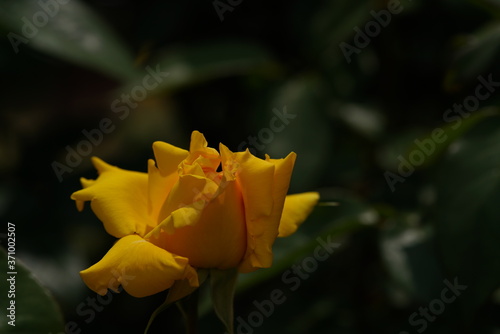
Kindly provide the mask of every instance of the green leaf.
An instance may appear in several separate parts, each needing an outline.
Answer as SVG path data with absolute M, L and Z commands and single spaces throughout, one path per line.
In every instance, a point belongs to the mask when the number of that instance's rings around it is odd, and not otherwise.
M 58 305 L 48 290 L 44 288 L 23 264 L 17 259 L 15 259 L 15 275 L 8 274 L 8 255 L 3 248 L 0 248 L 0 288 L 2 297 L 0 300 L 0 332 L 4 334 L 17 333 L 27 334 L 36 333 L 59 333 L 64 332 L 64 320 Z M 12 320 L 6 316 L 12 312 L 7 310 L 13 300 L 15 303 L 15 327 L 7 323 Z M 16 294 L 14 298 L 7 297 L 11 290 Z M 6 279 L 15 278 L 11 281 L 16 283 L 12 286 Z
M 414 213 L 404 216 L 398 217 L 384 227 L 380 234 L 381 254 L 386 267 L 394 282 L 419 301 L 426 302 L 438 295 L 442 286 L 441 282 L 443 274 L 437 259 L 434 248 L 434 232 L 432 226 L 418 227 L 411 227 L 411 222 L 415 220 L 415 214 Z M 405 221 L 405 224 L 399 223 L 401 221 Z M 397 220 L 398 224 L 394 224 Z
M 173 286 L 169 290 L 165 302 L 156 309 L 151 316 L 145 329 L 144 334 L 148 334 L 147 333 L 150 327 L 157 316 L 168 308 L 174 303 L 177 302 L 193 293 L 199 287 L 193 287 L 189 284 L 188 280 L 180 280 L 175 282 Z M 208 270 L 198 269 L 198 275 L 199 285 L 201 286 L 207 278 L 208 274 Z
M 435 185 L 437 193 L 437 210 L 434 217 L 441 255 L 450 278 L 457 277 L 461 283 L 467 285 L 468 289 L 460 298 L 465 314 L 473 316 L 494 290 L 500 286 L 500 269 L 498 262 L 500 251 L 498 244 L 500 237 L 500 213 L 498 206 L 500 199 L 500 116 L 481 123 L 462 139 L 456 142 L 450 153 L 440 165 L 435 177 Z
M 450 67 L 445 80 L 445 85 L 448 89 L 453 90 L 459 86 L 461 86 L 469 81 L 473 80 L 496 62 L 500 53 L 500 23 L 495 22 L 484 27 L 475 33 L 467 36 L 462 36 L 459 42 L 460 46 L 457 51 L 457 56 Z
M 499 112 L 497 108 L 489 107 L 477 111 L 473 113 L 467 118 L 460 118 L 450 123 L 446 123 L 439 127 L 436 127 L 431 130 L 413 129 L 388 138 L 387 143 L 380 152 L 377 157 L 382 168 L 392 171 L 397 171 L 401 164 L 400 156 L 407 161 L 414 159 L 413 155 L 420 151 L 424 157 L 422 164 L 411 164 L 414 169 L 423 169 L 435 165 L 453 143 L 468 133 L 477 124 L 490 117 L 498 116 Z
M 429 166 L 435 163 L 446 151 L 451 144 L 464 135 L 478 123 L 488 117 L 494 116 L 498 116 L 498 108 L 484 108 L 473 113 L 467 118 L 461 118 L 460 120 L 453 123 L 446 124 L 442 127 L 433 129 L 433 131 L 423 138 L 419 138 L 420 143 L 432 143 L 432 149 L 429 149 L 432 153 L 426 154 L 426 158 L 422 165 L 419 166 L 415 166 L 416 168 Z M 416 150 L 422 151 L 422 148 L 413 141 L 405 157 L 408 161 L 410 153 Z M 446 138 L 442 143 L 435 140 L 436 136 L 432 133 L 436 131 L 442 131 L 442 135 L 438 136 L 438 138 Z
M 67 1 L 63 4 L 59 4 L 59 1 L 48 2 L 24 0 L 5 0 L 0 3 L 0 23 L 10 30 L 8 36 L 15 53 L 22 52 L 22 48 L 25 44 L 38 50 L 60 58 L 98 71 L 121 80 L 130 80 L 136 75 L 132 57 L 126 48 L 105 22 L 98 17 L 86 4 L 78 0 Z M 44 9 L 40 4 L 45 3 Z
M 155 93 L 176 89 L 188 85 L 200 82 L 228 76 L 244 74 L 270 64 L 270 57 L 266 51 L 256 44 L 234 41 L 228 42 L 212 41 L 212 42 L 174 49 L 166 50 L 150 61 L 150 66 L 155 69 L 159 68 L 163 72 L 169 72 L 169 77 L 158 84 L 154 89 Z M 131 83 L 131 86 L 138 85 L 142 85 L 142 78 L 141 81 Z
M 327 117 L 324 112 L 327 104 L 327 88 L 317 75 L 302 75 L 288 81 L 277 89 L 266 109 L 268 113 L 263 120 L 263 124 L 255 132 L 259 138 L 261 129 L 271 127 L 271 121 L 277 119 L 279 127 L 272 135 L 271 139 L 266 141 L 260 140 L 260 144 L 250 148 L 261 150 L 260 154 L 267 153 L 272 157 L 283 157 L 292 151 L 296 152 L 298 157 L 294 167 L 294 174 L 301 177 L 292 178 L 291 188 L 295 191 L 310 190 L 310 185 L 318 181 L 324 166 L 325 157 L 330 153 L 333 136 Z
M 313 17 L 314 24 L 311 24 L 310 32 L 307 35 L 306 45 L 315 47 L 315 52 L 321 51 L 328 52 L 328 56 L 333 59 L 334 62 L 345 61 L 344 57 L 338 45 L 342 42 L 346 42 L 352 44 L 355 32 L 353 28 L 357 26 L 363 26 L 365 22 L 370 19 L 369 13 L 372 5 L 364 1 L 342 0 L 328 3 L 320 8 Z
M 231 269 L 225 270 L 212 269 L 210 273 L 211 293 L 214 309 L 217 315 L 224 325 L 229 334 L 234 334 L 234 317 L 233 304 L 235 288 L 238 275 L 238 271 L 234 268 Z
M 307 8 L 297 6 L 300 13 L 296 13 L 297 20 L 301 20 L 295 24 L 301 30 L 296 32 L 305 39 L 304 43 L 304 47 L 312 56 L 321 55 L 320 62 L 326 67 L 338 67 L 338 65 L 343 65 L 348 64 L 340 47 L 340 43 L 347 43 L 355 47 L 354 39 L 357 32 L 353 29 L 357 27 L 362 30 L 366 30 L 366 23 L 375 19 L 369 11 L 385 9 L 385 3 L 376 4 L 361 0 L 338 0 L 324 3 L 318 7 L 315 14 L 311 16 L 308 29 L 303 29 L 303 12 L 309 9 L 312 4 L 303 2 L 301 5 Z M 408 2 L 404 3 L 404 13 L 391 17 L 394 21 L 395 17 L 413 12 L 421 5 L 419 2 Z M 358 55 L 354 54 L 351 59 L 357 59 Z M 383 34 L 389 34 L 385 30 Z
M 361 104 L 352 104 L 345 104 L 339 107 L 336 116 L 344 122 L 353 130 L 357 132 L 361 135 L 371 140 L 373 140 L 381 136 L 384 132 L 385 125 L 386 121 L 384 115 L 377 110 L 373 109 Z

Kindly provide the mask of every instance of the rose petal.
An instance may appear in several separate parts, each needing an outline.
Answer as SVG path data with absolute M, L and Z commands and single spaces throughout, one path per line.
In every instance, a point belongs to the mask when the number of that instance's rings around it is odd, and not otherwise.
M 155 217 L 157 221 L 158 219 L 159 212 L 169 193 L 173 186 L 178 181 L 178 168 L 180 163 L 187 157 L 189 152 L 185 150 L 163 142 L 158 141 L 158 142 L 153 143 L 153 150 L 155 155 L 156 165 L 154 160 L 148 160 L 148 170 L 149 208 L 152 217 Z
M 188 156 L 189 152 L 185 150 L 164 142 L 157 141 L 153 143 L 153 149 L 155 157 L 158 167 L 164 177 L 165 176 L 175 173 L 177 173 L 178 165 Z
M 209 147 L 207 142 L 203 134 L 198 131 L 193 131 L 191 137 L 190 147 L 189 152 L 190 153 L 186 161 L 187 164 L 193 164 L 197 163 L 204 169 L 208 168 L 209 169 L 216 170 L 220 164 L 220 160 L 219 153 L 216 149 Z
M 266 216 L 262 216 L 256 219 L 247 219 L 248 242 L 247 253 L 243 261 L 239 267 L 239 272 L 250 272 L 260 268 L 266 268 L 271 266 L 273 257 L 272 247 L 278 234 L 279 224 L 280 219 L 294 164 L 296 158 L 296 154 L 292 152 L 285 159 L 271 159 L 266 156 L 266 162 L 273 165 L 273 172 L 272 181 L 267 184 L 260 184 L 260 187 L 266 187 L 271 190 L 272 199 L 264 199 L 267 201 L 272 201 L 273 204 L 271 212 Z M 256 175 L 255 179 L 261 178 Z M 245 185 L 241 187 L 245 190 Z
M 151 242 L 173 253 L 189 258 L 190 264 L 198 268 L 215 268 L 224 269 L 237 267 L 246 251 L 246 237 L 245 214 L 241 193 L 236 182 L 227 182 L 221 185 L 225 189 L 210 202 L 193 204 L 191 208 L 193 216 L 198 219 L 196 223 L 177 228 L 170 234 L 162 231 L 157 237 L 151 236 Z M 189 216 L 189 211 L 185 211 L 173 220 L 179 219 L 192 220 L 196 218 Z
M 182 214 L 186 208 L 192 207 L 193 209 L 200 208 L 213 199 L 218 189 L 218 185 L 208 178 L 194 175 L 181 175 L 173 187 L 164 204 L 160 211 L 159 217 L 161 222 L 160 224 L 166 226 L 167 220 L 174 224 L 176 228 L 193 224 L 197 222 L 187 218 L 191 215 L 185 216 L 183 213 L 176 222 L 170 220 L 174 217 L 170 217 L 172 214 L 180 209 Z
M 143 297 L 155 294 L 171 287 L 176 280 L 187 279 L 191 286 L 198 286 L 198 278 L 195 269 L 190 266 L 186 258 L 174 255 L 148 242 L 137 235 L 130 235 L 120 239 L 99 262 L 87 269 L 80 272 L 81 277 L 91 290 L 101 295 L 105 295 L 108 288 L 117 291 L 120 284 L 126 292 L 135 297 Z
M 284 208 L 279 227 L 279 237 L 286 237 L 294 233 L 297 229 L 306 219 L 319 201 L 319 194 L 316 192 L 307 192 L 298 194 L 288 195 L 285 200 Z
M 135 233 L 143 235 L 153 228 L 156 224 L 148 211 L 148 174 L 124 170 L 107 164 L 95 156 L 92 160 L 100 175 L 96 180 L 90 181 L 82 178 L 83 189 L 73 193 L 70 197 L 76 201 L 78 209 L 82 210 L 84 201 L 91 201 L 91 207 L 98 218 L 102 221 L 105 228 L 108 233 L 118 238 Z
M 233 153 L 233 159 L 238 166 L 237 175 L 237 180 L 240 185 L 243 195 L 247 217 L 247 221 L 254 221 L 260 218 L 269 216 L 272 213 L 273 203 L 274 164 L 256 157 L 247 150 L 244 152 L 239 152 Z
M 253 156 L 249 151 L 233 153 L 228 148 L 221 144 L 220 147 L 224 171 L 236 175 L 236 180 L 240 187 L 242 193 L 245 209 L 247 236 L 247 245 L 245 254 L 239 268 L 240 272 L 249 272 L 258 268 L 269 267 L 272 263 L 272 246 L 278 234 L 279 216 L 278 211 L 282 207 L 277 196 L 278 203 L 275 203 L 275 195 L 274 190 L 277 185 L 275 182 L 275 163 L 270 161 L 266 161 Z M 274 207 L 277 209 L 275 214 L 273 214 Z M 279 185 L 277 189 L 281 189 Z

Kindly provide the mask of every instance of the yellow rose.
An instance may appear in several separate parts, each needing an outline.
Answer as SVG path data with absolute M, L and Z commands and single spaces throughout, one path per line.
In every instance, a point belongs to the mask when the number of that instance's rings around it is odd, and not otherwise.
M 234 153 L 221 143 L 219 151 L 208 147 L 204 137 L 199 131 L 194 131 L 191 138 L 190 151 L 184 150 L 163 142 L 154 142 L 153 147 L 156 162 L 150 159 L 147 173 L 128 171 L 110 165 L 97 158 L 92 160 L 100 176 L 95 180 L 81 179 L 83 189 L 72 194 L 71 198 L 76 201 L 77 208 L 82 211 L 85 201 L 90 201 L 92 210 L 103 223 L 107 232 L 119 239 L 99 262 L 79 274 L 91 290 L 102 295 L 106 294 L 108 288 L 116 291 L 120 285 L 132 296 L 143 297 L 160 292 L 171 287 L 175 281 L 185 279 L 195 288 L 199 283 L 196 269 L 220 269 L 237 268 L 241 272 L 249 272 L 272 265 L 272 246 L 276 238 L 291 235 L 307 217 L 319 199 L 318 193 L 312 192 L 286 196 L 296 155 L 293 151 L 285 159 L 259 159 L 247 151 Z

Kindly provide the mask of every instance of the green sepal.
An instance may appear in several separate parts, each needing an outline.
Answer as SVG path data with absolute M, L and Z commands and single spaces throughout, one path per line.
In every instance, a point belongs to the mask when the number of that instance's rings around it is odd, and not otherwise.
M 153 313 L 150 318 L 146 327 L 144 334 L 147 334 L 148 331 L 155 318 L 174 303 L 179 301 L 183 298 L 187 297 L 198 289 L 198 287 L 193 287 L 189 284 L 188 280 L 182 280 L 176 281 L 173 285 L 169 290 L 167 297 L 164 303 L 159 306 Z M 206 279 L 208 275 L 208 270 L 202 269 L 197 270 L 198 276 L 199 285 L 201 286 Z
M 212 300 L 215 312 L 226 328 L 228 334 L 234 334 L 234 316 L 233 305 L 234 295 L 238 273 L 236 267 L 231 269 L 225 270 L 212 269 L 210 272 L 210 287 Z

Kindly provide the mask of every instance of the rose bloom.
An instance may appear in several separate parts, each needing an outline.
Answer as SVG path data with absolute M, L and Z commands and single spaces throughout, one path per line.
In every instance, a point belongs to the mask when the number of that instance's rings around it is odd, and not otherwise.
M 209 147 L 203 135 L 197 131 L 193 131 L 189 151 L 161 142 L 154 142 L 153 149 L 156 160 L 149 160 L 147 173 L 124 170 L 110 165 L 95 157 L 92 160 L 99 174 L 96 180 L 81 179 L 83 189 L 71 194 L 79 211 L 83 210 L 85 200 L 89 201 L 93 211 L 102 222 L 107 232 L 119 239 L 99 262 L 80 273 L 82 278 L 89 288 L 104 296 L 108 288 L 117 291 L 120 284 L 132 296 L 141 297 L 148 296 L 170 288 L 176 281 L 186 279 L 193 288 L 199 285 L 197 269 L 224 269 L 235 268 L 244 273 L 271 266 L 273 256 L 272 247 L 276 237 L 285 237 L 295 232 L 298 226 L 305 220 L 319 200 L 319 193 L 311 192 L 286 196 L 296 155 L 293 151 L 285 159 L 272 159 L 267 156 L 265 160 L 253 156 L 249 151 L 233 153 L 221 143 L 218 151 Z

